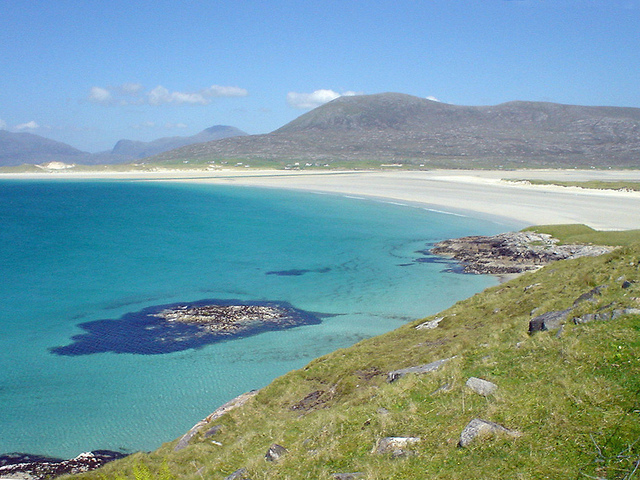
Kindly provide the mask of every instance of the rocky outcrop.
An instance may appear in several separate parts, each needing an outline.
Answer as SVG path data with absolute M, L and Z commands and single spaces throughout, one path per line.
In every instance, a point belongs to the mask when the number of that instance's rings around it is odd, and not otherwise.
M 430 253 L 449 257 L 461 263 L 465 273 L 486 274 L 515 274 L 537 269 L 554 261 L 589 256 L 597 256 L 611 251 L 614 247 L 586 245 L 557 245 L 558 241 L 550 235 L 532 232 L 511 232 L 490 236 L 473 236 L 447 240 L 438 243 L 431 249 Z
M 97 450 L 95 451 L 82 453 L 73 459 L 67 460 L 58 459 L 19 454 L 7 455 L 0 457 L 0 478 L 11 478 L 27 480 L 31 480 L 50 479 L 65 474 L 76 474 L 85 472 L 96 469 L 109 462 L 127 456 L 119 452 L 104 450 Z
M 529 321 L 529 333 L 538 332 L 536 331 L 558 330 L 566 321 L 570 315 L 573 308 L 563 310 L 546 312 L 546 313 L 536 316 Z
M 476 418 L 470 421 L 465 427 L 461 433 L 458 446 L 462 448 L 466 447 L 475 441 L 488 437 L 498 435 L 502 435 L 514 438 L 520 437 L 522 434 L 517 431 L 508 429 L 505 427 L 496 423 Z
M 196 424 L 184 435 L 180 438 L 174 449 L 175 452 L 182 450 L 188 446 L 193 437 L 203 429 L 206 425 L 219 418 L 230 411 L 242 406 L 243 405 L 257 394 L 259 390 L 255 390 L 244 393 L 224 404 L 202 420 Z M 208 437 L 214 435 L 220 429 L 219 426 L 214 426 L 204 434 Z
M 428 373 L 434 371 L 438 369 L 447 362 L 455 357 L 450 358 L 442 359 L 424 365 L 416 366 L 409 367 L 392 371 L 387 374 L 387 382 L 391 383 L 408 374 L 421 374 Z

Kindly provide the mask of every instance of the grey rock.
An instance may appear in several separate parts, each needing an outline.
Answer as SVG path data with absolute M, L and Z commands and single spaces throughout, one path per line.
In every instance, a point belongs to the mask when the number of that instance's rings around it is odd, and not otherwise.
M 385 437 L 378 440 L 371 453 L 382 454 L 390 454 L 395 457 L 406 455 L 412 453 L 408 449 L 408 447 L 421 441 L 420 437 Z
M 245 476 L 247 472 L 247 468 L 242 468 L 235 471 L 223 479 L 226 480 L 241 480 L 245 479 Z
M 333 478 L 336 480 L 355 480 L 364 476 L 364 472 L 355 472 L 351 473 L 337 473 L 333 474 Z
M 274 462 L 278 460 L 288 452 L 286 448 L 278 444 L 274 443 L 270 447 L 265 455 L 265 460 Z
M 191 440 L 207 423 L 204 419 L 195 425 L 184 435 L 180 439 L 174 448 L 174 453 L 182 450 L 188 446 Z
M 444 318 L 445 317 L 438 317 L 430 321 L 427 321 L 415 327 L 416 330 L 429 329 L 433 329 L 437 328 L 439 324 Z
M 573 305 L 576 306 L 581 303 L 586 301 L 594 302 L 596 296 L 600 296 L 602 292 L 608 285 L 601 285 L 594 288 L 588 292 L 581 295 L 574 301 Z
M 548 312 L 537 316 L 530 320 L 529 325 L 529 334 L 539 331 L 554 330 L 559 329 L 569 316 L 572 308 L 562 310 Z
M 208 438 L 220 432 L 222 428 L 222 425 L 214 425 L 214 426 L 207 430 L 204 435 L 205 438 Z
M 461 433 L 460 438 L 458 443 L 458 447 L 464 448 L 476 440 L 489 436 L 496 435 L 505 435 L 516 438 L 522 435 L 520 432 L 508 429 L 503 426 L 496 423 L 476 418 L 470 421 L 465 427 Z
M 387 382 L 391 383 L 408 374 L 421 374 L 428 373 L 434 371 L 438 369 L 444 364 L 455 357 L 449 357 L 451 358 L 441 359 L 424 365 L 409 367 L 402 369 L 392 371 L 387 374 Z
M 632 314 L 636 315 L 640 315 L 640 309 L 636 308 L 626 308 L 622 309 L 616 309 L 612 311 L 608 311 L 595 313 L 585 314 L 581 316 L 573 318 L 573 321 L 575 325 L 587 323 L 594 321 L 605 321 L 614 320 L 622 316 Z
M 613 311 L 613 314 L 612 319 L 615 319 L 621 316 L 626 315 L 640 315 L 640 309 L 638 308 L 625 308 L 623 309 L 617 309 Z
M 491 382 L 475 377 L 471 377 L 466 381 L 466 386 L 468 387 L 476 393 L 485 397 L 493 394 L 498 389 L 497 385 Z

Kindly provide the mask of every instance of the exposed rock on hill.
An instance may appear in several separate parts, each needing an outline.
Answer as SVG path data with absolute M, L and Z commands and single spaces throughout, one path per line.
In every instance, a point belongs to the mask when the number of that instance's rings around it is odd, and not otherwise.
M 307 113 L 269 134 L 226 139 L 186 147 L 154 157 L 152 161 L 174 161 L 181 158 L 198 159 L 254 159 L 327 161 L 372 160 L 386 162 L 420 163 L 429 166 L 471 167 L 478 166 L 610 166 L 637 166 L 640 149 L 640 108 L 574 106 L 540 102 L 511 102 L 493 106 L 456 106 L 398 93 L 340 97 Z

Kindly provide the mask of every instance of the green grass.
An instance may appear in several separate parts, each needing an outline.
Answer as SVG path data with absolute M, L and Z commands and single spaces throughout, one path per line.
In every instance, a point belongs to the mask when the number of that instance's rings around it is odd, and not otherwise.
M 576 298 L 597 286 L 606 285 L 601 296 L 576 308 L 576 315 L 607 308 L 640 308 L 640 245 L 619 248 L 605 256 L 559 262 L 490 289 L 458 303 L 437 315 L 445 317 L 435 330 L 415 330 L 424 319 L 314 360 L 307 366 L 276 379 L 249 402 L 212 423 L 223 425 L 220 433 L 208 440 L 199 433 L 185 450 L 173 452 L 174 441 L 149 454 L 138 454 L 110 464 L 103 469 L 78 476 L 85 479 L 140 478 L 221 479 L 243 466 L 251 479 L 330 479 L 335 472 L 365 472 L 365 479 L 524 479 L 639 478 L 633 472 L 640 458 L 640 315 L 628 315 L 612 321 L 575 325 L 569 321 L 559 336 L 553 332 L 527 333 L 531 311 L 543 312 L 570 307 Z M 461 450 L 456 445 L 462 428 L 476 416 L 524 433 L 519 439 L 493 438 Z M 370 453 L 377 439 L 386 436 L 418 436 L 423 440 L 413 448 L 416 454 L 401 459 Z M 385 380 L 386 371 L 456 356 L 441 369 L 428 375 L 409 375 L 389 385 Z M 499 389 L 487 399 L 471 392 L 464 384 L 471 375 L 495 382 Z M 308 411 L 291 409 L 305 396 L 320 389 L 325 402 Z M 264 455 L 272 442 L 285 446 L 290 452 L 277 463 L 264 461 Z
M 628 246 L 640 242 L 640 230 L 612 231 L 597 231 L 585 225 L 577 224 L 569 224 L 567 225 L 551 225 L 535 226 L 526 228 L 522 231 L 530 231 L 540 233 L 547 233 L 558 239 L 560 244 L 586 244 L 616 246 Z
M 632 191 L 640 191 L 640 182 L 626 181 L 603 181 L 599 180 L 583 181 L 559 181 L 553 180 L 549 181 L 545 180 L 533 180 L 529 179 L 525 180 L 512 180 L 510 179 L 506 181 L 521 182 L 525 181 L 533 185 L 553 185 L 569 187 L 577 187 L 589 189 L 623 190 Z

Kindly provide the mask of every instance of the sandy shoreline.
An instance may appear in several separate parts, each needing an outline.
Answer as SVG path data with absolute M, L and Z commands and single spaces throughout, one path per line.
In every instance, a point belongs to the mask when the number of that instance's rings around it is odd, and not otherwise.
M 502 179 L 536 179 L 574 181 L 589 180 L 640 180 L 640 171 L 521 170 L 517 171 L 484 171 L 456 170 L 412 171 L 322 172 L 254 171 L 187 171 L 129 172 L 73 172 L 68 170 L 63 172 L 28 174 L 1 174 L 0 179 L 105 179 L 175 181 L 291 189 L 363 197 L 369 197 L 403 203 L 419 204 L 431 209 L 462 214 L 472 212 L 476 215 L 500 218 L 527 225 L 546 224 L 583 223 L 597 229 L 609 230 L 640 229 L 640 192 L 623 192 L 522 184 L 503 181 Z

